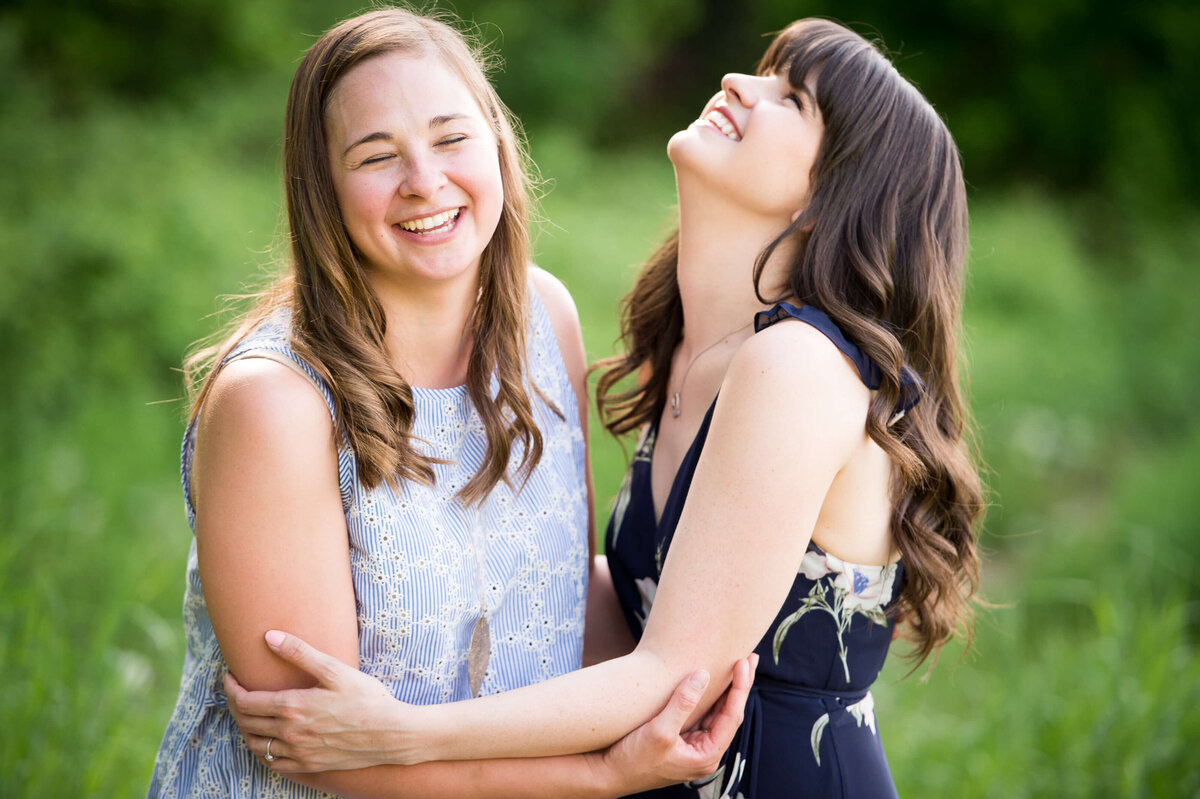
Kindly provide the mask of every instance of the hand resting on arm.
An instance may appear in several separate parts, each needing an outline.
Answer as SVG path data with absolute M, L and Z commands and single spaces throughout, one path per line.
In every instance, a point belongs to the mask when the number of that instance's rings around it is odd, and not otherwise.
M 759 642 L 793 580 L 831 481 L 865 435 L 863 421 L 869 396 L 849 362 L 818 332 L 803 324 L 780 324 L 750 339 L 735 356 L 721 390 L 708 439 L 663 574 L 646 632 L 634 653 L 536 685 L 475 700 L 433 707 L 412 707 L 391 700 L 378 756 L 391 763 L 559 754 L 604 748 L 660 709 L 680 680 L 698 667 L 715 675 L 691 720 L 697 720 L 728 682 L 733 662 Z
M 254 687 L 268 689 L 309 687 L 319 675 L 275 655 L 263 642 L 263 632 L 273 625 L 292 625 L 340 656 L 326 656 L 326 664 L 362 678 L 375 699 L 391 698 L 383 686 L 352 668 L 357 659 L 357 636 L 346 533 L 338 491 L 331 419 L 319 395 L 302 377 L 276 362 L 255 359 L 231 363 L 220 377 L 201 417 L 194 468 L 193 501 L 197 511 L 197 540 L 205 594 L 220 645 L 232 672 Z M 346 796 L 409 797 L 457 795 L 556 796 L 566 791 L 582 795 L 615 796 L 635 790 L 697 777 L 711 771 L 739 723 L 750 676 L 747 668 L 743 690 L 707 731 L 679 737 L 682 722 L 699 701 L 699 689 L 685 683 L 667 708 L 632 739 L 638 743 L 603 753 L 554 758 L 445 763 L 409 768 L 388 767 L 312 775 L 303 781 Z M 311 436 L 294 436 L 295 428 L 313 431 Z
M 378 745 L 389 738 L 389 719 L 380 696 L 390 696 L 381 682 L 316 650 L 298 638 L 269 632 L 268 645 L 284 660 L 316 678 L 317 688 L 307 691 L 248 692 L 229 674 L 225 683 L 230 709 L 252 751 L 261 759 L 271 738 L 274 761 L 264 765 L 312 786 L 358 796 L 420 796 L 427 779 L 438 785 L 441 770 L 456 768 L 469 777 L 474 764 L 489 776 L 474 787 L 464 782 L 455 784 L 464 794 L 478 788 L 503 797 L 521 795 L 532 777 L 553 796 L 555 777 L 568 782 L 572 795 L 616 796 L 702 777 L 713 772 L 740 724 L 757 661 L 756 654 L 735 663 L 732 684 L 718 704 L 694 727 L 684 733 L 683 725 L 696 706 L 709 680 L 705 672 L 694 673 L 676 687 L 669 701 L 656 716 L 606 750 L 586 755 L 472 763 L 429 763 L 413 766 L 383 766 L 357 772 L 339 772 L 310 776 L 304 772 L 359 768 L 381 763 L 387 749 Z M 348 748 L 330 748 L 330 740 Z

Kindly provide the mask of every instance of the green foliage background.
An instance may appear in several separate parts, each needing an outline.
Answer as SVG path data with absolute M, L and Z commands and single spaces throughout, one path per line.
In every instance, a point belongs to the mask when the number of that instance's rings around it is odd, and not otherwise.
M 617 300 L 669 219 L 674 186 L 662 143 L 696 113 L 726 71 L 751 69 L 767 32 L 803 15 L 829 15 L 878 35 L 945 116 L 963 149 L 973 213 L 971 275 L 966 316 L 970 391 L 993 504 L 983 536 L 986 596 L 975 646 L 963 659 L 953 645 L 927 679 L 909 678 L 895 656 L 875 692 L 883 734 L 902 796 L 1200 796 L 1200 668 L 1196 652 L 1200 590 L 1200 433 L 1194 399 L 1200 386 L 1200 286 L 1192 274 L 1200 248 L 1198 110 L 1200 16 L 1186 0 L 1158 0 L 1097 11 L 1083 0 L 934 0 L 928 3 L 641 0 L 544 3 L 477 0 L 456 6 L 506 58 L 496 83 L 527 125 L 534 155 L 547 179 L 537 260 L 563 278 L 579 302 L 590 357 L 611 352 Z M 142 794 L 177 689 L 183 649 L 179 609 L 188 541 L 177 480 L 182 391 L 177 368 L 188 345 L 216 328 L 217 298 L 261 281 L 278 237 L 278 137 L 289 73 L 313 36 L 358 6 L 334 0 L 66 0 L 52 5 L 20 0 L 0 10 L 0 152 L 0 490 L 0 796 L 121 796 Z M 624 466 L 621 447 L 595 434 L 593 452 L 602 519 Z

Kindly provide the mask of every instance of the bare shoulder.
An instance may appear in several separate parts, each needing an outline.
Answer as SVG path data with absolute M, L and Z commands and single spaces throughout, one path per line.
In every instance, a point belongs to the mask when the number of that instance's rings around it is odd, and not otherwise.
M 721 390 L 723 402 L 727 400 L 732 410 L 751 412 L 786 426 L 832 426 L 850 436 L 861 434 L 870 400 L 870 392 L 860 379 L 856 366 L 819 330 L 800 321 L 782 321 L 756 334 L 742 345 L 732 359 Z
M 529 268 L 531 280 L 561 340 L 563 331 L 579 330 L 579 321 L 577 308 L 569 291 L 559 278 L 537 265 L 531 264 Z
M 730 365 L 730 375 L 739 380 L 757 380 L 764 387 L 777 383 L 786 389 L 802 385 L 811 390 L 820 388 L 846 395 L 845 400 L 857 398 L 865 403 L 869 398 L 869 391 L 862 382 L 856 367 L 829 338 L 811 325 L 798 321 L 782 321 L 752 336 L 739 348 Z
M 211 540 L 214 529 L 241 529 L 230 518 L 248 519 L 270 507 L 309 508 L 314 517 L 323 513 L 326 505 L 339 510 L 335 429 L 327 405 L 314 385 L 286 365 L 264 358 L 243 358 L 226 365 L 216 377 L 197 422 L 192 474 L 193 502 L 201 514 L 197 529 L 199 538 Z
M 198 423 L 198 437 L 200 441 L 216 436 L 223 441 L 260 445 L 269 442 L 292 451 L 305 448 L 306 444 L 324 449 L 333 434 L 333 424 L 325 399 L 311 382 L 284 364 L 265 358 L 241 358 L 226 365 L 216 376 Z
M 558 278 L 538 266 L 530 264 L 530 274 L 534 287 L 546 310 L 555 333 L 556 340 L 570 379 L 576 391 L 581 411 L 586 403 L 584 385 L 586 374 L 586 357 L 583 344 L 581 326 L 576 306 L 568 289 Z

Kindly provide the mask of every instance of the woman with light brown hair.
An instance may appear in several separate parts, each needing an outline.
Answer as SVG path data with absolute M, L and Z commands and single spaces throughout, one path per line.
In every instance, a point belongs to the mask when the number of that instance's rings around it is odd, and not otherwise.
M 603 365 L 597 394 L 610 431 L 641 435 L 607 533 L 607 557 L 615 590 L 637 647 L 622 657 L 517 691 L 434 708 L 378 700 L 372 682 L 340 667 L 293 635 L 273 632 L 280 653 L 320 678 L 316 690 L 248 693 L 231 684 L 231 702 L 253 749 L 275 740 L 281 773 L 353 765 L 567 753 L 605 747 L 666 698 L 682 674 L 699 665 L 715 675 L 692 717 L 699 717 L 727 682 L 740 653 L 752 648 L 761 657 L 743 725 L 716 774 L 698 782 L 664 789 L 655 795 L 703 797 L 884 797 L 896 795 L 869 693 L 888 652 L 898 613 L 903 613 L 918 662 L 969 625 L 970 601 L 979 579 L 974 531 L 982 510 L 981 488 L 965 439 L 969 426 L 957 378 L 967 234 L 965 191 L 957 149 L 938 113 L 870 42 L 833 22 L 801 19 L 776 36 L 753 75 L 729 74 L 694 123 L 668 143 L 679 194 L 679 229 L 648 263 L 623 308 L 624 353 Z
M 311 678 L 266 647 L 262 634 L 275 626 L 295 630 L 345 664 L 381 679 L 389 696 L 417 704 L 448 702 L 514 689 L 579 668 L 582 654 L 592 521 L 586 449 L 583 348 L 573 302 L 560 282 L 528 263 L 528 177 L 515 125 L 461 35 L 440 21 L 394 8 L 365 14 L 331 29 L 310 48 L 297 71 L 286 107 L 284 178 L 292 267 L 222 342 L 188 361 L 194 396 L 182 454 L 182 478 L 193 541 L 184 606 L 187 651 L 179 697 L 156 760 L 149 796 L 293 797 L 382 789 L 385 795 L 560 795 L 586 775 L 610 795 L 710 771 L 737 725 L 750 674 L 746 665 L 725 713 L 713 713 L 707 728 L 680 738 L 680 726 L 700 696 L 691 680 L 640 721 L 654 720 L 607 754 L 371 769 L 288 781 L 263 766 L 276 758 L 268 741 L 261 761 L 247 748 L 228 709 L 221 679 L 230 671 L 248 687 L 264 689 L 311 686 Z M 604 636 L 598 622 L 589 631 L 589 650 Z

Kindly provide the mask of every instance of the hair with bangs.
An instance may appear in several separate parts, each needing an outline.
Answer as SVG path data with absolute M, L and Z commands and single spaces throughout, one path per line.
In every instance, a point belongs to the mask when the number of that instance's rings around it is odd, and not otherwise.
M 815 99 L 825 126 L 811 174 L 808 204 L 790 226 L 758 256 L 753 275 L 756 294 L 765 305 L 788 296 L 824 311 L 880 368 L 882 382 L 870 405 L 866 430 L 896 464 L 891 533 L 904 561 L 906 577 L 899 604 L 910 624 L 918 664 L 960 631 L 971 632 L 971 600 L 980 582 L 975 530 L 983 511 L 982 489 L 968 440 L 971 430 L 957 375 L 968 221 L 964 182 L 957 148 L 939 114 L 872 43 L 832 21 L 809 19 L 795 22 L 775 37 L 758 65 L 758 74 L 783 74 L 795 88 L 815 78 Z M 678 231 L 646 263 L 622 310 L 623 354 L 602 362 L 596 395 L 606 427 L 616 435 L 656 419 L 665 401 L 672 354 L 682 335 L 683 315 L 677 280 Z M 759 283 L 768 260 L 785 241 L 794 245 L 783 296 L 764 297 Z M 923 379 L 919 403 L 896 423 L 888 426 L 901 397 L 901 372 L 907 365 Z M 633 373 L 644 376 L 634 388 L 621 391 L 616 384 Z
M 358 254 L 345 229 L 334 189 L 324 125 L 324 108 L 342 76 L 369 58 L 395 52 L 438 58 L 467 85 L 496 136 L 504 198 L 497 229 L 483 252 L 479 269 L 479 296 L 468 324 L 473 341 L 467 372 L 467 391 L 483 422 L 489 447 L 479 470 L 458 493 L 468 502 L 479 502 L 506 474 L 514 444 L 524 450 L 517 472 L 528 476 L 541 457 L 543 442 L 526 388 L 527 271 L 529 252 L 530 163 L 516 122 L 485 76 L 483 51 L 473 51 L 461 33 L 443 21 L 396 7 L 356 15 L 326 32 L 305 54 L 293 79 L 285 113 L 284 176 L 290 248 L 290 272 L 261 293 L 257 304 L 218 345 L 202 348 L 189 357 L 184 367 L 192 397 L 190 416 L 198 414 L 221 363 L 233 347 L 277 308 L 291 309 L 293 347 L 330 385 L 339 427 L 355 453 L 361 482 L 370 489 L 384 481 L 417 480 L 432 484 L 434 459 L 422 455 L 410 441 L 415 409 L 411 387 L 393 367 L 385 344 L 386 318 L 381 303 L 365 277 Z M 494 374 L 499 389 L 494 399 L 489 388 Z

